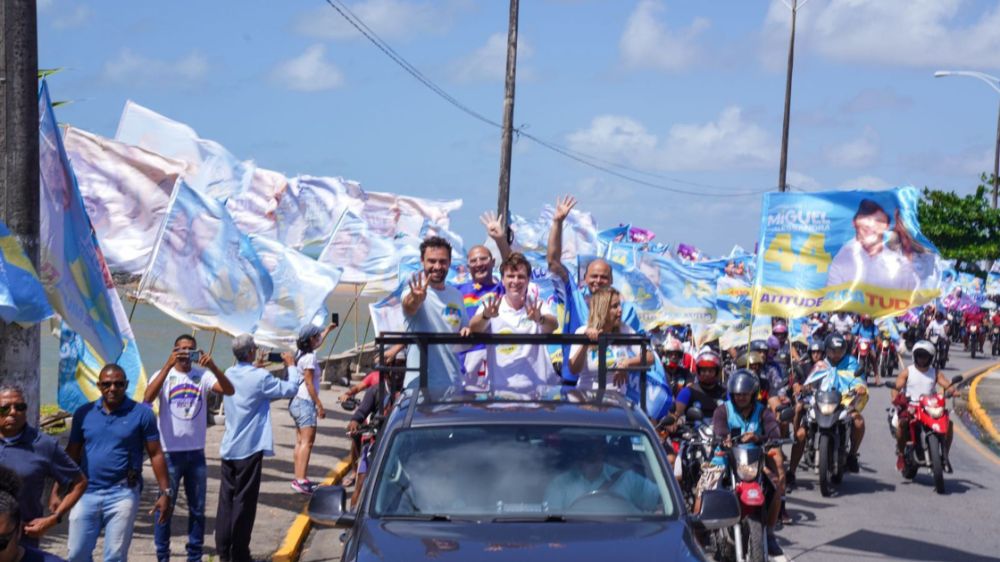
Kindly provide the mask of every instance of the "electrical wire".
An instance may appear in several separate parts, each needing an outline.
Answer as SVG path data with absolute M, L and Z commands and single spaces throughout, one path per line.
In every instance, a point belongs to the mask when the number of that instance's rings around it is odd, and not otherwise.
M 708 197 L 733 197 L 757 195 L 771 191 L 770 189 L 735 191 L 726 191 L 722 193 L 709 193 L 682 189 L 644 180 L 613 169 L 616 168 L 636 174 L 660 178 L 676 183 L 709 189 L 732 190 L 732 186 L 722 186 L 683 180 L 641 170 L 576 151 L 533 135 L 520 128 L 512 128 L 512 132 L 564 157 L 629 182 L 670 193 Z M 503 130 L 503 125 L 466 105 L 439 86 L 397 52 L 340 0 L 325 0 L 335 11 L 379 50 L 419 82 L 453 106 L 473 118 L 488 125 Z

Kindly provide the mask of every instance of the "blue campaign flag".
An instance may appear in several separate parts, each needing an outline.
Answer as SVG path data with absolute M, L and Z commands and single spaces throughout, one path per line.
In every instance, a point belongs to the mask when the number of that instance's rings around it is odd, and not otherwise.
M 815 311 L 844 310 L 880 316 L 896 315 L 932 300 L 940 294 L 941 273 L 944 268 L 937 249 L 921 232 L 917 219 L 918 191 L 911 186 L 881 191 L 845 191 L 810 193 L 768 193 L 764 195 L 756 281 L 753 304 L 755 313 L 786 317 L 803 316 Z
M 25 324 L 33 324 L 52 316 L 53 312 L 48 302 L 45 292 L 34 267 L 18 241 L 11 233 L 4 222 L 0 221 L 0 318 L 7 323 L 15 322 Z
M 724 275 L 724 262 L 697 262 L 689 263 L 665 257 L 645 257 L 640 268 L 651 287 L 655 287 L 660 296 L 659 305 L 655 311 L 639 308 L 640 315 L 645 326 L 710 323 L 715 322 L 717 315 L 717 287 L 719 279 Z
M 72 169 L 69 162 L 52 108 L 47 85 L 43 80 L 39 96 L 40 262 L 39 273 L 52 307 L 72 329 L 80 334 L 100 356 L 115 361 L 124 349 L 125 337 L 115 315 L 112 299 L 117 300 L 117 295 L 108 290 L 114 286 L 110 273 L 103 258 Z
M 1000 295 L 1000 260 L 996 260 L 992 265 L 990 270 L 987 275 L 986 287 L 985 292 L 988 295 Z

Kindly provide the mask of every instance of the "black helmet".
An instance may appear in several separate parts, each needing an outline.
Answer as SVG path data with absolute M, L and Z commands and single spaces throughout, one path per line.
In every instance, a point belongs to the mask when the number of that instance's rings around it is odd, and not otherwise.
M 749 349 L 751 351 L 759 352 L 765 354 L 770 350 L 765 340 L 754 340 L 750 342 Z
M 828 352 L 833 349 L 846 349 L 846 341 L 842 335 L 835 333 L 827 336 L 825 340 L 825 350 Z
M 730 377 L 728 382 L 727 389 L 730 395 L 739 394 L 747 394 L 756 395 L 759 389 L 759 379 L 757 375 L 745 369 L 740 369 L 733 373 Z

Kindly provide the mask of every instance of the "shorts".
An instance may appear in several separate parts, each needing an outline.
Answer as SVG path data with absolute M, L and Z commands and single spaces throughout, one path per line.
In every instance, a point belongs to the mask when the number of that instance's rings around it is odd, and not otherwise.
M 315 405 L 312 401 L 301 399 L 295 396 L 289 403 L 289 412 L 297 428 L 310 427 L 317 427 L 317 410 Z

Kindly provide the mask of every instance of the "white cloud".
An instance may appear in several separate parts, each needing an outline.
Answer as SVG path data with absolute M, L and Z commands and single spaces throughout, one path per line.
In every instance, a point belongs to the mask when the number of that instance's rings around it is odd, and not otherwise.
M 822 184 L 814 178 L 803 173 L 793 170 L 788 170 L 786 176 L 786 182 L 788 186 L 804 191 L 817 191 L 822 189 Z
M 56 29 L 67 29 L 79 27 L 83 25 L 89 20 L 92 13 L 91 9 L 87 5 L 76 5 L 75 9 L 66 10 L 53 20 L 52 26 Z M 39 7 L 40 10 L 45 8 Z
M 844 168 L 859 168 L 870 167 L 877 163 L 880 154 L 879 137 L 877 131 L 867 126 L 861 136 L 857 138 L 828 148 L 825 153 L 825 159 L 832 166 Z
M 878 190 L 892 187 L 892 184 L 878 177 L 870 175 L 864 175 L 859 177 L 843 181 L 841 184 L 844 188 L 853 189 L 857 189 Z
M 304 92 L 313 92 L 334 89 L 342 85 L 344 80 L 341 71 L 332 63 L 325 60 L 325 46 L 320 44 L 309 46 L 304 53 L 296 57 L 280 63 L 272 70 L 272 79 L 290 90 Z
M 815 51 L 831 59 L 843 62 L 908 66 L 926 68 L 954 66 L 1000 68 L 1000 4 L 975 14 L 964 0 L 831 0 L 821 3 L 812 3 L 798 11 L 795 46 Z M 790 12 L 781 0 L 772 0 L 764 26 L 765 58 L 773 66 L 783 65 L 790 19 Z
M 676 71 L 687 67 L 698 59 L 700 50 L 696 40 L 699 34 L 710 26 L 708 20 L 703 18 L 696 18 L 689 27 L 675 31 L 668 28 L 657 18 L 664 10 L 663 2 L 659 0 L 642 0 L 629 17 L 624 31 L 619 42 L 619 48 L 623 62 L 629 68 L 645 68 L 669 71 Z
M 131 49 L 125 48 L 116 57 L 104 63 L 103 76 L 111 82 L 127 84 L 143 84 L 149 86 L 185 86 L 201 80 L 207 76 L 209 69 L 207 59 L 196 51 L 176 60 L 155 59 L 134 53 Z
M 487 40 L 485 44 L 466 56 L 452 63 L 451 72 L 453 79 L 460 82 L 491 81 L 504 81 L 506 72 L 507 46 L 507 32 L 498 32 L 491 35 Z M 522 63 L 532 56 L 534 51 L 533 47 L 519 35 L 518 40 L 517 65 L 517 76 L 519 80 L 530 76 L 530 72 Z
M 777 144 L 762 127 L 745 119 L 739 107 L 729 107 L 724 109 L 716 120 L 697 124 L 674 124 L 663 139 L 647 130 L 640 122 L 626 116 L 606 115 L 595 117 L 588 128 L 567 135 L 567 142 L 573 150 L 625 163 L 642 168 L 673 171 L 684 170 L 704 170 L 761 168 L 776 165 L 778 155 Z
M 450 24 L 451 7 L 449 2 L 417 2 L 409 0 L 361 0 L 349 6 L 352 13 L 380 37 L 387 40 L 405 38 L 428 32 L 441 32 Z M 329 5 L 324 4 L 301 15 L 294 25 L 296 31 L 305 36 L 327 40 L 349 40 L 362 39 L 363 35 Z

